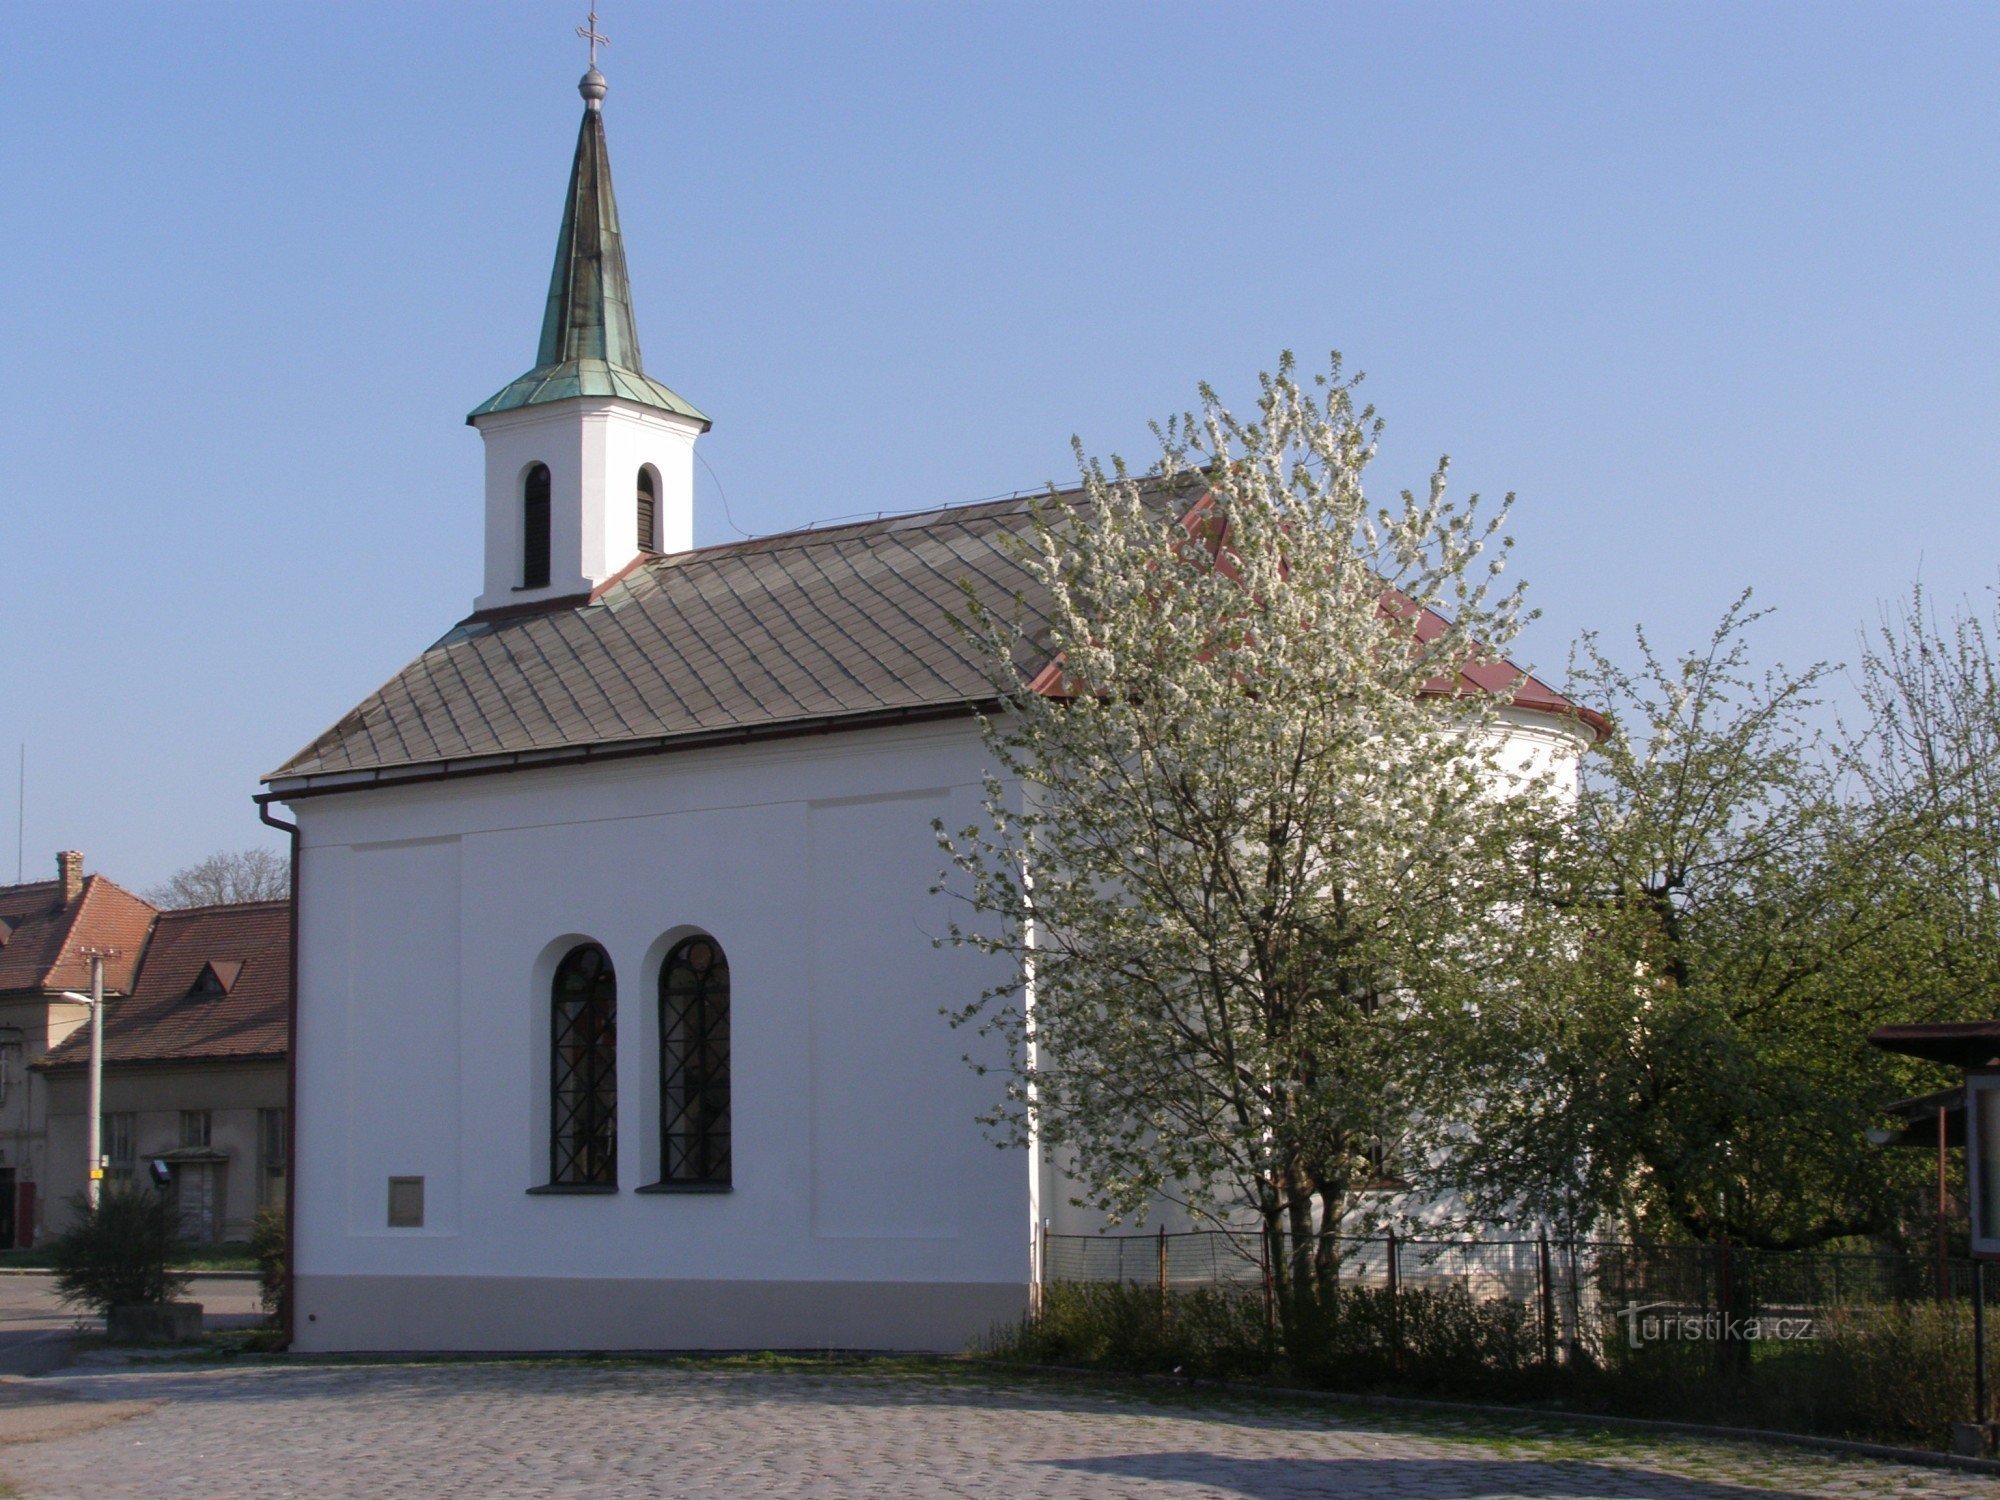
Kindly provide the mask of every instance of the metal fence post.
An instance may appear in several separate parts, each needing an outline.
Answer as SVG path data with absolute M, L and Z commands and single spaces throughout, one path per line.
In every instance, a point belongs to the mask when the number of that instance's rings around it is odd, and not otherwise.
M 1733 1298 L 1731 1245 L 1726 1236 L 1716 1241 L 1716 1261 L 1718 1320 L 1716 1345 L 1718 1366 L 1725 1371 L 1734 1370 L 1734 1354 L 1731 1323 Z
M 1262 1276 L 1265 1310 L 1265 1319 L 1267 1338 L 1275 1343 L 1277 1328 L 1277 1318 L 1270 1252 L 1271 1248 L 1268 1226 L 1260 1226 L 1258 1238 L 1260 1264 Z
M 1539 1235 L 1538 1252 L 1543 1354 L 1545 1366 L 1552 1372 L 1555 1364 L 1555 1332 L 1550 1250 L 1546 1224 Z
M 1938 1110 L 1937 1125 L 1938 1129 L 1936 1243 L 1937 1269 L 1936 1300 L 1942 1304 L 1948 1297 L 1947 1218 L 1946 1202 L 1948 1188 L 1947 1163 L 1948 1106 L 1941 1105 Z
M 1393 1230 L 1387 1233 L 1387 1284 L 1390 1318 L 1390 1362 L 1392 1374 L 1402 1374 L 1403 1358 L 1403 1344 L 1400 1312 L 1399 1265 L 1397 1238 Z
M 1049 1273 L 1049 1222 L 1045 1217 L 1037 1227 L 1037 1256 L 1033 1303 L 1033 1315 L 1038 1320 L 1043 1316 L 1046 1302 L 1045 1288 Z
M 1985 1423 L 1989 1417 L 1985 1322 L 1984 1261 L 1976 1259 L 1972 1262 L 1972 1290 L 1975 1400 L 1975 1422 Z
M 1163 1223 L 1158 1232 L 1157 1270 L 1158 1284 L 1158 1306 L 1160 1329 L 1164 1332 L 1168 1319 L 1168 1259 L 1166 1231 Z

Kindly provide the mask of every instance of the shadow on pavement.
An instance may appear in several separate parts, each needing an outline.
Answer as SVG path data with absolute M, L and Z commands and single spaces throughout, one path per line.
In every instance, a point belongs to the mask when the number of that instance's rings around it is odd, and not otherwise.
M 1702 1480 L 1647 1469 L 1576 1460 L 1409 1458 L 1252 1458 L 1185 1450 L 1037 1461 L 1044 1466 L 1112 1478 L 1199 1485 L 1251 1500 L 1297 1500 L 1298 1496 L 1421 1497 L 1425 1500 L 1509 1500 L 1519 1497 L 1582 1500 L 1737 1500 L 1753 1495 L 1769 1500 L 1813 1500 L 1813 1492 Z

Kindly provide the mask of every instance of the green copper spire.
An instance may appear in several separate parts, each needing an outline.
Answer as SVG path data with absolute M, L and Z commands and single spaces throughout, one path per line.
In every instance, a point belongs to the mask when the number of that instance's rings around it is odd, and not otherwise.
M 586 105 L 578 137 L 535 367 L 475 409 L 467 421 L 496 412 L 583 396 L 615 397 L 709 423 L 705 416 L 675 393 L 644 375 L 600 106 L 608 85 L 594 65 L 578 85 Z

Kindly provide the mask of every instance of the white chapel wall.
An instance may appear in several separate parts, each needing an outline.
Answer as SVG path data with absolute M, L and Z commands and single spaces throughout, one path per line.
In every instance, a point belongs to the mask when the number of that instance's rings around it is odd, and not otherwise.
M 929 821 L 961 825 L 977 813 L 980 746 L 969 723 L 830 736 L 299 802 L 304 841 L 298 1108 L 298 1266 L 301 1276 L 631 1277 L 1026 1283 L 1028 1164 L 1020 1152 L 996 1150 L 975 1120 L 1002 1084 L 959 1060 L 976 1042 L 938 1014 L 978 993 L 987 976 L 975 955 L 932 946 L 948 915 L 928 889 L 940 864 Z M 720 942 L 731 966 L 734 1191 L 715 1195 L 636 1194 L 656 1170 L 657 970 L 671 934 L 698 928 Z M 547 983 L 552 946 L 576 936 L 603 944 L 618 974 L 619 1194 L 593 1197 L 530 1195 L 547 1177 Z M 386 1227 L 387 1177 L 426 1176 L 426 1224 L 421 1231 Z

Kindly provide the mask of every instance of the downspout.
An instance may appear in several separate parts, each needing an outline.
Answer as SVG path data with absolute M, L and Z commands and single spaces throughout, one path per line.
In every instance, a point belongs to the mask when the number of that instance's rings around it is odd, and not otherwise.
M 282 1329 L 286 1347 L 291 1345 L 294 1334 L 296 1298 L 296 1198 L 298 1162 L 297 1135 L 299 951 L 300 833 L 297 825 L 272 816 L 267 799 L 259 796 L 256 800 L 261 822 L 288 835 L 290 843 L 290 897 L 288 911 L 287 1077 L 285 1162 L 286 1174 L 284 1242 L 284 1279 L 281 1299 Z

